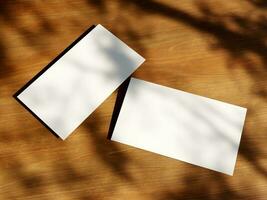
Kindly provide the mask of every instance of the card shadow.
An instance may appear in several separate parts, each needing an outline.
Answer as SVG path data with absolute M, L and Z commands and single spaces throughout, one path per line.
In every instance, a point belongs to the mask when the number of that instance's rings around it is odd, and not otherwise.
M 123 102 L 130 82 L 131 76 L 130 76 L 119 86 L 115 103 L 113 111 L 109 128 L 107 138 L 109 140 L 111 140 L 112 135 L 118 118 Z

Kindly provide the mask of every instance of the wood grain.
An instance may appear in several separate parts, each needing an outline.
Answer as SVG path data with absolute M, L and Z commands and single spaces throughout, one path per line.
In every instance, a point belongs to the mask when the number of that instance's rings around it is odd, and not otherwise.
M 240 0 L 234 1 L 191 1 L 187 0 L 177 1 L 173 0 L 159 1 L 154 0 L 138 1 L 117 0 L 113 1 L 102 0 L 42 1 L 0 1 L 0 173 L 0 199 L 82 199 L 138 199 L 142 200 L 189 199 L 265 199 L 267 195 L 267 151 L 266 147 L 267 135 L 267 46 L 266 5 L 265 1 Z M 64 142 L 56 138 L 19 104 L 14 99 L 12 95 L 90 26 L 101 23 L 148 60 L 133 75 L 138 78 L 249 108 L 242 138 L 234 176 L 232 177 L 110 141 L 106 139 L 117 93 L 113 94 Z

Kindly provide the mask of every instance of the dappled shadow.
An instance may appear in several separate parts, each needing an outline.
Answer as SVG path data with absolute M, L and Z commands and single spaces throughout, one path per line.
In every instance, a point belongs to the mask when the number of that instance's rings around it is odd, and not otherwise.
M 170 1 L 166 2 L 149 0 L 141 1 L 134 0 L 130 1 L 121 0 L 113 1 L 77 0 L 66 3 L 50 1 L 43 2 L 17 1 L 1 1 L 0 12 L 1 29 L 0 34 L 0 72 L 1 84 L 0 101 L 1 105 L 0 142 L 1 188 L 0 197 L 4 199 L 28 198 L 49 199 L 101 199 L 108 198 L 121 199 L 121 195 L 135 199 L 242 199 L 249 197 L 256 199 L 265 197 L 263 189 L 266 185 L 266 167 L 262 162 L 266 156 L 266 152 L 259 143 L 258 139 L 266 140 L 264 127 L 258 119 L 264 119 L 263 112 L 256 113 L 262 108 L 250 106 L 248 117 L 251 125 L 245 129 L 242 137 L 238 159 L 239 170 L 235 172 L 234 177 L 229 178 L 224 175 L 177 162 L 171 162 L 168 158 L 155 157 L 151 154 L 142 154 L 142 151 L 135 150 L 130 153 L 121 145 L 106 139 L 112 111 L 114 104 L 109 101 L 105 105 L 110 109 L 109 113 L 103 107 L 87 119 L 81 127 L 67 140 L 63 142 L 51 136 L 43 126 L 31 118 L 11 97 L 14 92 L 60 52 L 92 23 L 101 23 L 110 29 L 116 35 L 149 60 L 136 74 L 148 79 L 160 80 L 161 76 L 168 67 L 165 63 L 157 69 L 150 65 L 152 60 L 157 61 L 157 44 L 168 40 L 168 34 L 178 29 L 172 29 L 173 23 L 181 24 L 197 32 L 199 37 L 206 35 L 215 40 L 207 41 L 211 51 L 223 51 L 228 55 L 226 60 L 229 72 L 235 77 L 235 69 L 243 69 L 253 82 L 250 93 L 258 96 L 266 102 L 266 16 L 253 12 L 266 9 L 266 4 L 264 0 L 246 0 L 252 8 L 251 15 L 240 15 L 233 10 L 228 13 L 227 9 L 220 9 L 213 7 L 206 1 L 200 3 L 190 2 L 184 7 L 177 1 Z M 152 32 L 159 18 L 168 21 L 170 27 L 161 26 L 162 32 Z M 160 40 L 150 40 L 149 32 L 165 36 Z M 261 136 L 254 129 L 261 125 L 262 131 Z M 179 59 L 173 59 L 172 64 L 178 66 Z M 195 8 L 198 12 L 194 14 L 188 8 Z M 186 83 L 189 87 L 193 87 L 191 81 Z M 192 41 L 185 41 L 183 48 Z M 248 172 L 245 179 L 242 172 Z M 171 186 L 181 188 L 171 190 Z M 137 166 L 136 160 L 142 161 Z M 155 51 L 151 45 L 156 45 Z M 141 31 L 146 28 L 151 30 Z
M 210 49 L 216 51 L 224 51 L 228 56 L 226 61 L 229 71 L 235 76 L 235 69 L 239 68 L 243 69 L 253 82 L 253 86 L 250 88 L 251 94 L 255 94 L 266 101 L 267 93 L 267 53 L 266 34 L 267 36 L 266 15 L 262 14 L 254 15 L 240 15 L 234 12 L 224 13 L 217 12 L 219 9 L 215 9 L 216 3 L 211 7 L 208 2 L 202 2 L 194 4 L 200 14 L 193 14 L 180 8 L 163 2 L 150 0 L 142 1 L 132 0 L 134 1 L 125 1 L 121 0 L 120 3 L 124 9 L 133 6 L 140 15 L 149 13 L 164 17 L 173 20 L 178 23 L 181 23 L 196 30 L 201 34 L 206 34 L 215 39 L 210 45 Z M 210 195 L 209 190 L 203 183 L 204 182 L 208 184 L 211 180 L 206 180 L 197 185 L 190 186 L 182 191 L 167 194 L 161 199 L 190 199 L 194 198 L 203 199 L 220 199 L 231 198 L 240 199 L 248 196 L 249 194 L 240 195 L 230 188 L 224 178 L 218 178 L 219 176 L 215 174 L 214 179 L 221 189 L 217 195 Z M 239 154 L 246 159 L 257 172 L 266 178 L 266 167 L 260 162 L 266 155 L 262 149 L 252 140 L 254 133 L 245 129 L 242 137 Z M 265 1 L 250 0 L 252 1 L 247 1 L 250 6 L 255 6 L 252 10 L 257 10 L 265 9 L 266 5 Z M 250 107 L 248 117 L 250 119 L 253 113 Z M 195 190 L 190 188 L 201 188 Z M 190 181 L 188 185 L 193 184 Z M 239 87 L 239 82 L 236 86 Z
M 229 69 L 231 70 L 235 68 L 235 62 L 240 62 L 242 66 L 255 81 L 256 88 L 250 88 L 254 91 L 258 89 L 257 94 L 265 98 L 267 89 L 267 45 L 266 41 L 267 37 L 266 15 L 260 15 L 255 19 L 250 16 L 240 16 L 233 14 L 235 13 L 221 15 L 216 13 L 216 9 L 209 7 L 208 3 L 203 3 L 203 2 L 196 4 L 201 14 L 200 16 L 196 16 L 176 7 L 177 8 L 172 7 L 167 4 L 151 0 L 147 0 L 142 2 L 138 1 L 129 1 L 129 5 L 131 3 L 143 11 L 160 15 L 173 19 L 180 23 L 184 23 L 185 25 L 190 26 L 201 32 L 211 35 L 216 38 L 216 43 L 211 45 L 211 49 L 225 49 L 229 56 Z M 245 139 L 241 143 L 241 148 L 240 153 L 261 173 L 266 177 L 266 168 L 258 165 L 259 156 L 263 156 L 262 154 L 255 144 L 250 143 L 244 135 Z M 265 5 L 265 1 L 248 1 L 253 4 L 260 7 Z M 257 56 L 260 60 L 259 62 L 252 61 L 250 53 Z M 233 29 L 227 25 L 232 23 L 237 28 Z M 248 133 L 244 133 L 245 136 Z
M 5 78 L 9 77 L 12 72 L 12 68 L 9 64 L 8 66 L 8 56 L 6 52 L 6 45 L 4 40 L 1 36 L 0 39 L 0 84 Z M 6 16 L 7 17 L 9 21 L 9 16 L 8 12 L 9 8 L 9 4 L 8 3 L 4 3 L 0 2 L 1 3 L 0 10 L 0 20 L 2 17 L 2 20 L 6 20 Z M 0 30 L 0 35 L 3 35 L 3 29 Z M 2 84 L 4 84 L 3 82 Z
M 37 50 L 39 50 L 40 46 L 36 45 L 42 43 L 42 41 L 46 41 L 48 39 L 44 40 L 43 38 L 47 33 L 49 38 L 49 36 L 52 36 L 48 34 L 55 33 L 57 28 L 53 25 L 54 24 L 45 18 L 40 16 L 43 12 L 37 8 L 36 9 L 36 4 L 32 2 L 22 1 L 4 2 L 4 4 L 1 0 L 0 14 L 1 12 L 0 17 L 4 22 L 6 24 L 13 27 L 15 29 L 16 33 L 23 37 L 23 41 L 27 43 L 33 48 Z M 30 27 L 27 23 L 25 25 L 23 22 L 23 15 L 16 15 L 12 14 L 16 11 L 20 13 L 24 12 L 25 16 L 32 16 L 32 18 L 29 18 L 29 22 L 33 18 L 37 21 L 31 25 L 34 27 Z
M 5 39 L 7 33 L 1 28 L 0 35 L 0 65 L 1 91 L 8 91 L 1 94 L 1 113 L 4 106 L 8 106 L 8 110 L 1 115 L 1 138 L 0 136 L 1 148 L 0 160 L 1 166 L 1 188 L 0 197 L 6 199 L 11 199 L 27 197 L 46 199 L 65 199 L 69 198 L 72 199 L 98 199 L 96 195 L 91 195 L 90 189 L 96 184 L 102 183 L 107 184 L 98 188 L 103 191 L 108 190 L 113 184 L 112 180 L 105 180 L 101 175 L 101 171 L 96 168 L 110 169 L 110 173 L 103 173 L 114 178 L 117 176 L 127 181 L 131 179 L 126 170 L 127 156 L 121 153 L 111 155 L 109 152 L 120 151 L 116 144 L 106 141 L 106 131 L 104 137 L 100 137 L 99 127 L 102 125 L 93 121 L 100 120 L 100 116 L 90 122 L 90 126 L 85 124 L 88 140 L 94 143 L 86 143 L 86 147 L 81 154 L 75 155 L 70 150 L 74 148 L 77 144 L 68 147 L 68 142 L 63 143 L 61 140 L 54 140 L 50 137 L 45 137 L 50 133 L 44 130 L 41 124 L 37 129 L 34 121 L 28 120 L 23 121 L 29 114 L 24 115 L 14 101 L 10 99 L 17 87 L 30 77 L 22 78 L 17 75 L 19 71 L 23 75 L 25 72 L 19 70 L 19 62 L 12 65 L 8 63 L 17 56 L 14 54 L 10 54 L 10 42 Z M 2 2 L 0 17 L 1 22 L 7 29 L 12 29 L 11 36 L 22 41 L 19 45 L 27 45 L 29 52 L 33 51 L 36 57 L 42 57 L 43 46 L 50 41 L 52 35 L 59 36 L 57 28 L 52 21 L 41 15 L 42 11 L 31 2 L 14 1 L 13 3 L 9 2 Z M 96 147 L 94 158 L 100 161 L 91 166 L 90 160 L 84 164 L 80 165 L 75 164 L 75 159 L 79 159 L 79 155 L 90 155 L 92 145 Z M 71 45 L 21 89 L 15 95 L 17 95 L 61 57 L 72 45 Z M 27 16 L 32 23 L 38 25 L 35 27 L 22 23 L 23 13 Z M 17 114 L 10 121 L 3 119 L 4 115 L 8 116 L 11 111 L 15 112 L 18 108 Z M 100 179 L 96 181 L 90 179 L 95 176 L 100 174 Z M 4 144 L 16 145 L 14 149 L 10 148 Z M 42 163 L 46 160 L 45 166 L 38 167 L 39 163 Z M 13 86 L 9 83 L 13 80 L 17 81 Z M 60 42 L 54 37 L 54 43 Z M 69 44 L 71 40 L 65 42 L 65 45 Z M 15 9 L 18 14 L 14 16 Z M 22 129 L 28 126 L 27 130 Z M 39 69 L 43 68 L 40 64 Z M 31 61 L 29 60 L 31 69 Z
M 260 9 L 265 9 L 267 6 L 267 2 L 264 0 L 247 0 L 248 2 L 253 4 L 259 8 Z
M 266 166 L 263 165 L 259 162 L 266 157 L 266 156 L 262 150 L 254 143 L 249 139 L 249 132 L 245 129 L 243 132 L 242 141 L 240 145 L 239 152 L 251 165 L 255 170 L 261 174 L 267 179 L 267 170 Z
M 126 155 L 117 145 L 117 144 L 108 140 L 107 141 L 106 135 L 107 131 L 101 132 L 101 123 L 102 121 L 99 115 L 95 112 L 86 120 L 85 125 L 85 126 L 88 131 L 87 137 L 91 140 L 92 140 L 92 145 L 94 145 L 96 150 L 96 152 L 101 161 L 110 168 L 113 172 L 114 173 L 129 181 L 133 178 L 131 176 L 127 171 L 127 166 L 130 159 Z
M 7 58 L 5 50 L 5 48 L 2 41 L 0 39 L 0 80 L 1 82 L 4 78 L 9 76 L 12 70 L 10 66 L 9 67 L 7 63 L 6 63 Z
M 87 0 L 88 4 L 91 5 L 95 6 L 100 10 L 98 11 L 102 12 L 106 11 L 106 4 L 105 0 Z
M 86 138 L 78 143 L 67 141 L 63 142 L 46 136 L 50 133 L 39 124 L 30 118 L 12 98 L 12 93 L 16 96 L 41 75 L 77 42 L 77 40 L 51 62 L 32 79 L 18 91 L 14 93 L 25 81 L 30 79 L 34 73 L 33 65 L 38 65 L 38 72 L 42 67 L 43 63 L 47 62 L 57 54 L 53 49 L 50 57 L 40 64 L 39 60 L 47 57 L 52 46 L 58 44 L 64 48 L 80 34 L 79 30 L 63 43 L 61 39 L 68 35 L 68 31 L 62 33 L 57 23 L 67 24 L 66 29 L 72 26 L 76 27 L 89 27 L 86 23 L 70 23 L 54 19 L 54 7 L 58 8 L 56 3 L 39 6 L 32 2 L 15 1 L 4 3 L 1 7 L 0 20 L 6 29 L 1 29 L 0 50 L 0 65 L 1 91 L 9 91 L 1 94 L 2 104 L 9 108 L 2 114 L 9 116 L 6 120 L 1 117 L 1 133 L 0 137 L 1 149 L 0 161 L 1 165 L 1 171 L 4 177 L 1 181 L 1 188 L 0 197 L 5 199 L 23 197 L 46 199 L 68 199 L 98 199 L 101 195 L 89 190 L 97 188 L 102 191 L 104 195 L 112 190 L 114 181 L 127 183 L 132 181 L 132 177 L 126 169 L 131 159 L 119 148 L 117 144 L 106 139 L 108 130 L 101 130 L 102 123 L 107 123 L 107 117 L 102 113 L 93 114 L 84 124 L 80 130 L 86 132 Z M 135 34 L 133 29 L 127 29 L 127 23 L 124 28 L 117 31 L 116 26 L 110 31 L 131 41 L 130 46 L 134 45 L 138 52 L 142 53 L 143 48 L 139 43 L 139 38 Z M 129 59 L 115 51 L 105 49 L 110 56 L 114 55 L 118 58 L 124 59 L 122 64 L 126 63 Z M 25 51 L 15 54 L 10 44 L 16 47 L 16 40 L 18 46 Z M 83 18 L 88 19 L 82 11 L 76 10 L 79 17 L 78 22 Z M 106 75 L 113 79 L 122 79 L 115 73 Z M 14 145 L 17 149 L 12 149 L 7 144 Z M 6 115 L 10 112 L 16 112 L 16 115 Z M 57 95 L 51 89 L 50 95 Z M 65 12 L 74 7 L 68 6 Z M 90 8 L 86 3 L 84 8 Z M 27 73 L 25 65 L 29 67 Z M 76 153 L 71 151 L 77 148 Z M 63 104 L 67 105 L 68 99 Z M 90 161 L 90 156 L 95 159 Z M 16 11 L 18 15 L 12 15 Z M 17 190 L 16 194 L 11 191 Z M 110 177 L 109 181 L 105 176 Z M 11 30 L 11 34 L 6 30 Z M 105 121 L 101 122 L 103 117 Z M 63 51 L 59 49 L 57 52 Z
M 254 83 L 257 87 L 259 91 L 256 91 L 259 95 L 265 98 L 267 91 L 267 82 L 266 78 L 267 74 L 267 46 L 266 42 L 267 36 L 267 26 L 266 24 L 267 16 L 262 14 L 255 19 L 251 16 L 240 16 L 234 13 L 226 14 L 217 14 L 215 9 L 209 6 L 209 4 L 203 2 L 196 4 L 201 14 L 200 16 L 194 15 L 182 10 L 182 9 L 172 7 L 167 4 L 151 0 L 142 1 L 134 0 L 132 1 L 127 1 L 129 4 L 133 4 L 142 11 L 160 15 L 177 21 L 193 28 L 199 31 L 210 35 L 216 39 L 216 44 L 211 44 L 211 48 L 216 50 L 225 49 L 229 55 L 229 68 L 233 69 L 238 62 L 241 62 L 242 66 L 255 81 Z M 248 1 L 261 7 L 264 2 L 262 1 Z M 251 56 L 251 54 L 255 54 L 260 60 L 259 62 L 255 62 Z M 265 83 L 265 85 L 258 85 L 259 80 Z M 121 2 L 127 5 L 126 1 Z M 232 25 L 235 28 L 231 28 Z M 251 89 L 255 91 L 255 88 Z
M 225 176 L 212 173 L 208 176 L 200 176 L 194 175 L 192 174 L 187 176 L 182 179 L 183 184 L 185 185 L 184 188 L 178 191 L 171 191 L 163 193 L 163 195 L 159 198 L 157 199 L 162 200 L 166 200 L 164 199 L 172 200 L 183 199 L 187 200 L 191 199 L 208 200 L 214 200 L 235 199 L 240 200 L 248 197 L 251 194 L 247 193 L 242 195 L 236 193 L 229 185 L 225 179 Z

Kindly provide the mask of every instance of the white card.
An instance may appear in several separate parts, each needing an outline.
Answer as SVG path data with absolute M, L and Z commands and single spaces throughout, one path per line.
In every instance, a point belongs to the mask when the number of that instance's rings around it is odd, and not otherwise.
M 98 24 L 94 29 L 80 39 L 78 43 L 69 50 L 39 77 L 25 89 L 18 94 L 16 98 L 26 106 L 34 114 L 59 136 L 64 139 L 72 133 L 99 105 L 128 77 L 143 63 L 145 59 L 133 50 L 102 26 Z
M 126 144 L 166 156 L 230 175 L 233 175 L 236 160 L 243 127 L 246 113 L 246 108 L 241 107 L 200 96 L 144 81 L 132 78 L 128 87 L 111 140 Z

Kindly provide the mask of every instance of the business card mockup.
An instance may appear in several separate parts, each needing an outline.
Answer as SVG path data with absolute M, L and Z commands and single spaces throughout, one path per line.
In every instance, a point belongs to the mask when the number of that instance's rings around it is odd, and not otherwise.
M 16 99 L 36 117 L 60 137 L 64 139 L 68 136 L 115 90 L 126 79 L 146 60 L 101 25 L 97 25 L 91 30 L 86 32 L 79 38 L 59 56 L 48 65 L 43 73 L 25 86 L 14 95 Z
M 235 165 L 237 157 L 240 140 L 247 109 L 242 107 L 204 97 L 137 79 L 131 78 L 111 139 L 115 141 L 162 155 L 206 168 L 230 175 L 233 175 Z

